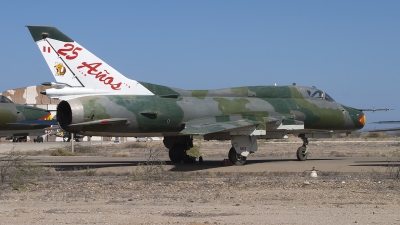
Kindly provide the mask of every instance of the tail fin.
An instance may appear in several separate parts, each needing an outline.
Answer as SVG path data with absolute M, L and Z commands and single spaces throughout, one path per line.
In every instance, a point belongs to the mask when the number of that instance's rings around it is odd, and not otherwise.
M 73 87 L 82 87 L 86 89 L 104 94 L 117 94 L 121 95 L 125 94 L 138 95 L 152 95 L 154 94 L 138 82 L 127 78 L 96 56 L 54 27 L 44 26 L 27 26 L 32 36 L 54 76 L 57 82 L 67 84 Z

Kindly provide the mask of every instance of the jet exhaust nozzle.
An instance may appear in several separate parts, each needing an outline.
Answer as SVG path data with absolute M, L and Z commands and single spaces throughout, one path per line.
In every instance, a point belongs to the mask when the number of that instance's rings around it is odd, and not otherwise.
M 57 122 L 58 124 L 62 129 L 72 133 L 79 133 L 81 130 L 79 126 L 68 126 L 70 125 L 84 122 L 84 112 L 83 107 L 80 101 L 75 99 L 67 101 L 62 101 L 58 104 L 57 109 Z

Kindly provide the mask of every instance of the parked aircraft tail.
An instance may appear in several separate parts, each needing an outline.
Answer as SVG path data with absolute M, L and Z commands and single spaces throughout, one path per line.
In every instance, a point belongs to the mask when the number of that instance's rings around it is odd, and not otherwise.
M 138 82 L 127 78 L 109 65 L 54 27 L 44 26 L 27 26 L 34 40 L 38 46 L 57 83 L 66 85 L 60 85 L 57 89 L 46 89 L 46 96 L 64 99 L 68 99 L 88 95 L 104 94 L 111 95 L 122 95 L 126 94 L 135 95 L 152 95 L 154 94 Z

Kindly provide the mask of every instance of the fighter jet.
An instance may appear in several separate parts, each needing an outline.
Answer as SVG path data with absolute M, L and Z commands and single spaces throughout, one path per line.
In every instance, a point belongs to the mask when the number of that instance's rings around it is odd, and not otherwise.
M 25 105 L 16 104 L 6 97 L 1 94 L 0 105 L 0 136 L 27 136 L 31 132 L 48 127 L 56 122 L 52 120 L 51 113 L 47 110 L 42 109 Z
M 163 144 L 169 149 L 169 156 L 172 162 L 179 163 L 187 156 L 185 152 L 193 146 L 193 136 L 199 136 L 207 140 L 230 140 L 232 145 L 227 155 L 232 163 L 238 165 L 244 164 L 248 156 L 258 150 L 257 139 L 275 139 L 284 138 L 288 134 L 293 134 L 303 139 L 303 144 L 296 151 L 297 160 L 304 161 L 308 157 L 308 138 L 328 138 L 334 133 L 348 133 L 363 128 L 366 122 L 365 114 L 360 110 L 340 104 L 325 92 L 317 88 L 293 85 L 283 86 L 246 86 L 213 90 L 186 90 L 133 80 L 126 77 L 53 26 L 27 26 L 32 36 L 57 82 L 49 82 L 44 84 L 57 86 L 42 92 L 49 97 L 62 99 L 57 108 L 57 120 L 60 127 L 69 132 L 92 136 L 128 136 L 141 137 L 164 136 Z

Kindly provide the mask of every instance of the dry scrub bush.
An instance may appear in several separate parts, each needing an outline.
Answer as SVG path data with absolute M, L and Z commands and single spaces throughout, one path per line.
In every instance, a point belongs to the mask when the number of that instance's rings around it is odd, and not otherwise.
M 75 154 L 71 152 L 72 151 L 65 148 L 58 148 L 54 150 L 51 150 L 49 154 L 51 156 L 74 156 Z
M 77 145 L 75 146 L 74 147 L 74 153 L 72 153 L 72 147 L 70 146 L 66 146 L 58 148 L 53 150 L 49 150 L 49 155 L 52 156 L 74 156 L 87 155 L 91 155 L 96 154 L 99 150 L 99 148 L 97 147 L 88 146 L 84 145 Z
M 369 133 L 367 137 L 370 138 L 384 139 L 389 137 L 389 134 L 385 132 L 373 132 Z
M 348 156 L 344 153 L 336 151 L 331 151 L 330 154 L 331 157 L 345 157 Z
M 130 155 L 130 153 L 128 152 L 118 152 L 114 154 L 113 153 L 112 157 L 129 157 Z
M 388 166 L 387 164 L 386 173 L 387 178 L 394 179 L 400 179 L 400 149 L 397 149 L 397 150 L 393 152 L 387 160 Z
M 89 167 L 85 170 L 84 171 L 84 175 L 87 176 L 95 176 L 96 174 L 96 170 L 90 169 Z
M 198 145 L 195 145 L 186 152 L 187 154 L 187 155 L 198 158 L 199 157 L 202 155 L 200 151 L 201 147 L 201 146 L 200 142 Z
M 21 190 L 25 189 L 26 185 L 30 183 L 35 183 L 36 178 L 48 171 L 45 167 L 33 165 L 27 161 L 26 156 L 13 151 L 4 156 L 0 156 L 0 171 L 1 183 L 5 183 L 10 185 L 13 189 L 17 190 Z
M 147 161 L 143 163 L 138 164 L 135 171 L 132 174 L 132 178 L 136 180 L 152 180 L 163 179 L 167 172 L 165 168 L 165 161 L 161 160 L 162 156 L 165 152 L 165 148 L 161 147 L 152 147 L 148 149 L 148 154 L 146 155 Z
M 75 146 L 74 147 L 74 152 L 79 153 L 88 154 L 93 153 L 97 153 L 99 150 L 100 149 L 96 146 L 81 145 L 77 145 Z M 71 147 L 67 148 L 70 149 L 70 148 Z

